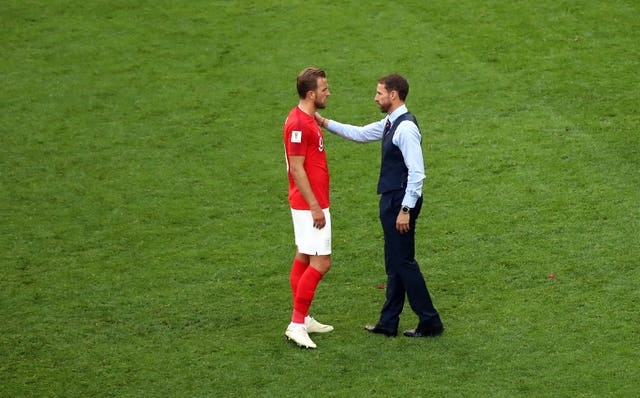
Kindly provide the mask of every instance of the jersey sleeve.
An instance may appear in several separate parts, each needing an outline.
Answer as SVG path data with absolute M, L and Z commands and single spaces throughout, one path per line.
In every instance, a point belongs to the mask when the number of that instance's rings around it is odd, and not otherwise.
M 308 130 L 305 132 L 301 123 L 297 122 L 298 123 L 293 123 L 285 128 L 285 144 L 287 151 L 288 156 L 305 156 L 309 139 L 309 134 Z

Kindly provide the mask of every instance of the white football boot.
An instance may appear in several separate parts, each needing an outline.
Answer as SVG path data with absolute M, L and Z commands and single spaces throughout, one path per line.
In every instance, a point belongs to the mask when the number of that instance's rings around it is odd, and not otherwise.
M 306 316 L 304 322 L 308 334 L 309 333 L 327 333 L 333 331 L 334 327 L 330 325 L 326 325 L 321 323 L 317 321 L 313 318 L 309 316 Z
M 318 346 L 311 340 L 308 334 L 306 327 L 302 324 L 296 324 L 292 323 L 286 328 L 285 334 L 287 338 L 294 341 L 298 345 L 305 348 L 310 348 L 314 349 Z

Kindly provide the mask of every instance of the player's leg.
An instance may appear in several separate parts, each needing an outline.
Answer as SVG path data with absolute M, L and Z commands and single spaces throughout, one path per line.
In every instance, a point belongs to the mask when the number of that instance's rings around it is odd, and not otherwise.
M 291 267 L 290 276 L 290 282 L 292 293 L 292 300 L 295 300 L 295 297 L 299 281 L 305 271 L 309 265 L 310 261 L 310 255 L 299 253 L 296 249 L 296 254 Z
M 334 329 L 330 326 L 321 324 L 307 315 L 319 282 L 331 266 L 331 227 L 329 210 L 325 208 L 326 226 L 321 229 L 313 228 L 313 220 L 310 211 L 292 210 L 297 249 L 296 261 L 294 259 L 295 272 L 292 268 L 292 273 L 301 271 L 303 267 L 300 263 L 309 258 L 308 265 L 300 275 L 290 276 L 291 284 L 294 298 L 293 302 L 294 306 L 292 314 L 291 322 L 285 334 L 301 346 L 312 348 L 316 347 L 312 340 L 308 337 L 308 332 L 326 332 Z

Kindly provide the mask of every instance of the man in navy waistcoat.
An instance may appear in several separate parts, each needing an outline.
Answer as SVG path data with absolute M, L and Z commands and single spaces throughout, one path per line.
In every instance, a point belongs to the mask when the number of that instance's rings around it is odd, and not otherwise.
M 367 331 L 388 336 L 396 336 L 406 296 L 412 309 L 419 318 L 417 328 L 404 331 L 406 337 L 425 337 L 441 335 L 444 330 L 440 317 L 432 302 L 428 289 L 415 257 L 415 232 L 416 222 L 422 207 L 422 188 L 425 177 L 421 143 L 421 134 L 415 117 L 409 111 L 404 103 L 409 90 L 408 80 L 397 74 L 392 74 L 379 79 L 374 100 L 386 117 L 380 120 L 364 126 L 355 126 L 326 119 L 316 113 L 316 120 L 323 128 L 346 139 L 358 142 L 382 141 L 382 159 L 377 191 L 380 195 L 380 219 L 384 234 L 384 250 L 387 279 L 386 300 L 382 308 L 378 322 L 374 325 L 364 326 Z

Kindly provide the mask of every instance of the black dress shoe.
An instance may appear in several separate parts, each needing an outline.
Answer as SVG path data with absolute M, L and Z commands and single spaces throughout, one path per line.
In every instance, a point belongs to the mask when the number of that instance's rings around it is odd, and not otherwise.
M 367 325 L 364 327 L 368 332 L 378 334 L 382 334 L 388 337 L 393 337 L 397 336 L 397 330 L 393 330 L 385 328 L 379 325 Z
M 444 328 L 441 324 L 440 326 L 427 329 L 420 329 L 418 328 L 404 331 L 403 334 L 408 337 L 432 337 L 437 336 L 443 334 Z

